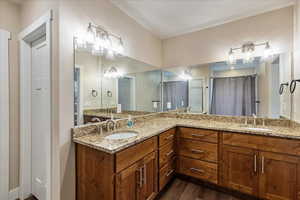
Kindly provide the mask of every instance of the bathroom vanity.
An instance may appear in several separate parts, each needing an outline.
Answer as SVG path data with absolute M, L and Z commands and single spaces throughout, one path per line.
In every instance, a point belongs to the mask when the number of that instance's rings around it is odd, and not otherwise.
M 245 194 L 265 199 L 300 199 L 300 138 L 299 129 L 287 127 L 277 127 L 273 126 L 267 131 L 260 131 L 247 129 L 236 123 L 228 122 L 215 122 L 190 119 L 160 118 L 152 119 L 142 123 L 137 123 L 133 130 L 138 131 L 140 135 L 139 137 L 121 144 L 108 144 L 102 136 L 95 134 L 73 137 L 76 144 L 77 200 L 87 199 L 120 200 L 147 200 L 154 199 L 163 189 L 173 177 L 179 174 L 209 183 L 218 187 L 236 191 Z

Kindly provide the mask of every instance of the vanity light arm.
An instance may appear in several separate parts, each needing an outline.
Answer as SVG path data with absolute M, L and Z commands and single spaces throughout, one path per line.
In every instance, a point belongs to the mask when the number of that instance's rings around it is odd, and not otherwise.
M 112 36 L 118 39 L 123 42 L 121 37 L 113 33 L 111 33 L 106 30 L 102 27 L 98 25 L 96 25 L 90 22 L 89 25 L 89 27 L 94 28 L 97 30 L 101 31 L 108 35 Z

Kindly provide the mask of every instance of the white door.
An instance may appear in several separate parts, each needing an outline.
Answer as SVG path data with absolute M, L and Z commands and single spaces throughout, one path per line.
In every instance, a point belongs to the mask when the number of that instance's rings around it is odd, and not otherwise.
M 134 104 L 134 97 L 135 99 L 134 90 L 134 82 L 133 78 L 128 77 L 118 78 L 118 104 L 122 104 L 121 105 L 122 110 L 126 111 L 130 111 L 134 110 L 135 105 Z
M 49 138 L 51 132 L 50 111 L 50 77 L 49 60 L 47 56 L 49 55 L 45 36 L 32 43 L 32 79 L 31 83 L 32 85 L 31 100 L 32 98 L 31 106 L 31 125 L 32 129 L 31 136 L 31 174 L 32 194 L 40 200 L 45 200 L 47 195 L 47 185 L 48 181 L 47 172 L 47 168 L 49 163 L 47 163 L 48 149 L 50 143 Z
M 203 111 L 203 80 L 201 79 L 194 79 L 189 81 L 189 107 L 191 108 L 191 112 L 200 113 L 204 112 Z
M 0 200 L 8 199 L 9 189 L 9 67 L 8 54 L 9 56 L 8 49 L 8 40 L 10 37 L 10 33 L 6 31 L 0 29 Z

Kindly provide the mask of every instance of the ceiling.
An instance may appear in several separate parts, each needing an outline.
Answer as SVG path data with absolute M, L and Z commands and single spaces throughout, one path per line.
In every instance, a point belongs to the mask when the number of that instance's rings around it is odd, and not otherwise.
M 288 6 L 293 4 L 294 0 L 111 0 L 111 2 L 121 9 L 124 12 L 153 33 L 163 39 L 187 33 L 222 24 L 232 21 L 270 11 L 276 9 Z

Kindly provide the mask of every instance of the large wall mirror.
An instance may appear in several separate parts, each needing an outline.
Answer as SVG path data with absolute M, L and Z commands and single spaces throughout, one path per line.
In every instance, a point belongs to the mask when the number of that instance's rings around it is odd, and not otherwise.
M 79 125 L 107 120 L 113 115 L 114 119 L 126 118 L 130 115 L 135 116 L 148 114 L 161 111 L 161 70 L 155 67 L 125 56 L 118 56 L 113 58 L 109 58 L 105 56 L 101 56 L 90 53 L 92 52 L 76 49 L 75 54 L 74 79 L 74 117 L 75 125 Z
M 236 116 L 254 116 L 272 118 L 283 118 L 290 119 L 292 111 L 289 84 L 291 80 L 292 58 L 291 53 L 284 53 L 273 56 L 267 60 L 257 56 L 250 62 L 245 62 L 241 59 L 232 64 L 225 62 L 219 62 L 190 66 L 160 69 L 155 67 L 125 56 L 119 56 L 112 59 L 105 56 L 95 55 L 87 51 L 75 50 L 74 82 L 74 111 L 75 125 L 104 121 L 112 117 L 116 119 L 126 118 L 130 115 L 138 116 L 156 112 L 178 110 L 190 113 Z
M 291 97 L 288 88 L 291 78 L 291 53 L 282 53 L 284 54 L 275 55 L 265 61 L 262 57 L 255 57 L 253 61 L 246 63 L 242 60 L 236 60 L 235 64 L 227 64 L 227 62 L 220 62 L 184 67 L 180 67 L 164 69 L 163 74 L 163 111 L 168 110 L 175 109 L 181 106 L 186 106 L 189 113 L 194 113 L 235 116 L 251 116 L 255 115 L 260 117 L 277 118 L 290 118 L 291 112 Z

